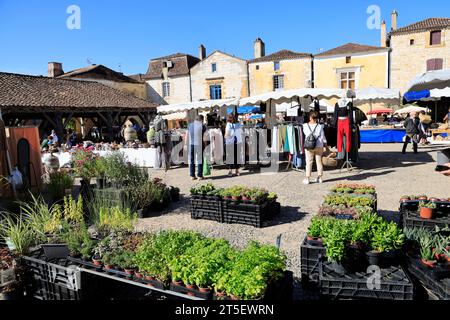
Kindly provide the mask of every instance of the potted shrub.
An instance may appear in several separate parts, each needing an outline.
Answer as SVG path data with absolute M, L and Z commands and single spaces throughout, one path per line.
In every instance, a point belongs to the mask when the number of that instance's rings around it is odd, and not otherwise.
M 428 196 L 423 194 L 418 196 L 417 195 L 417 199 L 420 201 L 428 201 Z
M 372 236 L 370 243 L 372 251 L 367 252 L 368 261 L 370 265 L 376 265 L 382 268 L 386 268 L 396 263 L 398 256 L 398 251 L 403 245 L 405 240 L 405 236 L 401 229 L 400 230 L 394 222 L 389 223 L 384 220 L 380 220 L 374 227 Z
M 278 200 L 278 195 L 276 193 L 272 192 L 270 192 L 267 197 L 267 200 L 270 202 L 276 202 L 277 198 Z
M 98 189 L 102 189 L 106 188 L 106 181 L 107 161 L 104 157 L 99 157 L 95 159 L 94 169 L 95 173 L 97 187 Z
M 310 245 L 319 246 L 323 246 L 323 241 L 321 237 L 324 234 L 325 224 L 328 221 L 323 218 L 313 218 L 307 232 L 307 241 Z
M 427 203 L 428 202 L 422 202 L 419 204 L 420 216 L 423 219 L 432 219 L 434 215 L 434 212 L 436 208 L 436 204 L 431 202 Z
M 420 256 L 422 264 L 429 268 L 434 268 L 437 263 L 435 256 L 435 253 L 433 249 L 433 245 L 434 243 L 433 238 L 430 234 L 426 233 L 425 233 L 419 238 L 420 248 Z
M 329 228 L 323 238 L 324 243 L 326 248 L 326 254 L 328 261 L 332 262 L 331 266 L 337 274 L 345 274 L 345 268 L 342 263 L 345 257 L 346 247 L 350 240 L 351 230 L 349 221 L 341 220 L 337 220 L 333 225 L 333 227 Z

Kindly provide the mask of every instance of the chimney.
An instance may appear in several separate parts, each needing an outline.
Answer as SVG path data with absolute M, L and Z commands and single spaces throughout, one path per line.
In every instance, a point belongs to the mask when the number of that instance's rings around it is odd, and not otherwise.
M 199 48 L 199 58 L 200 60 L 204 60 L 206 57 L 206 49 L 202 43 Z
M 396 30 L 397 28 L 397 24 L 398 12 L 395 10 L 394 10 L 391 15 L 391 31 Z
M 254 43 L 254 57 L 255 59 L 260 58 L 265 56 L 265 43 L 259 38 L 257 38 Z
M 62 63 L 54 62 L 49 62 L 48 65 L 48 77 L 52 77 L 53 78 L 63 75 L 64 73 L 62 66 Z
M 381 42 L 380 46 L 382 47 L 386 47 L 387 45 L 387 32 L 386 23 L 384 19 L 381 24 Z

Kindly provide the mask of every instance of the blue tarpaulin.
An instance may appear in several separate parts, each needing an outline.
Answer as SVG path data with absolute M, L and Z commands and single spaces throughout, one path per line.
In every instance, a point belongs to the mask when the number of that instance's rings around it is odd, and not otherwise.
M 360 133 L 361 139 L 361 143 L 402 143 L 405 135 L 405 130 L 399 129 L 401 130 L 387 129 L 383 130 L 361 130 Z
M 425 98 L 429 98 L 430 96 L 430 91 L 428 90 L 425 90 L 421 91 L 414 91 L 408 92 L 404 94 L 404 98 L 405 98 L 407 102 L 414 101 L 418 101 Z
M 248 106 L 244 107 L 238 107 L 237 112 L 238 110 L 238 114 L 248 114 L 259 113 L 260 111 L 260 107 L 254 106 Z M 231 107 L 227 109 L 228 114 L 232 114 L 234 109 L 234 108 Z

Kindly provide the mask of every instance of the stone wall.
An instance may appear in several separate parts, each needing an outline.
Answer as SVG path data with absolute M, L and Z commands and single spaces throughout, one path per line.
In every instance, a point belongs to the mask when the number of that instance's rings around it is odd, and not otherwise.
M 427 71 L 427 59 L 443 58 L 443 69 L 450 69 L 450 29 L 442 30 L 442 45 L 430 46 L 430 31 L 395 35 L 391 36 L 391 45 L 392 49 L 391 58 L 391 73 L 392 87 L 400 90 L 403 94 L 407 90 L 408 83 L 417 76 Z M 414 44 L 411 46 L 411 40 L 414 40 Z
M 179 77 L 171 77 L 166 80 L 160 79 L 153 79 L 147 81 L 148 87 L 148 94 L 150 101 L 159 104 L 174 104 L 178 103 L 191 102 L 190 76 L 181 76 Z M 170 96 L 163 98 L 162 90 L 162 86 L 163 82 L 169 82 L 170 86 Z
M 210 100 L 210 85 L 221 85 L 223 99 L 228 98 L 248 97 L 248 82 L 247 63 L 246 61 L 218 51 L 217 51 L 198 63 L 191 69 L 192 89 L 192 101 L 206 100 Z M 216 73 L 212 71 L 212 63 L 216 63 L 217 68 Z

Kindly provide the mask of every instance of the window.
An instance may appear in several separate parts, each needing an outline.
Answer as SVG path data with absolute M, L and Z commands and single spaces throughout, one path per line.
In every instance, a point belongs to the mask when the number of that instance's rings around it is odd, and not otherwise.
M 441 43 L 441 32 L 440 30 L 438 31 L 432 31 L 430 34 L 430 45 L 440 45 Z
M 347 64 L 351 63 L 351 56 L 347 56 L 346 58 L 346 62 Z
M 212 66 L 212 72 L 216 72 L 217 70 L 217 64 L 216 63 L 212 63 L 211 68 Z
M 413 46 L 415 44 L 415 40 L 414 39 L 410 39 L 410 46 Z
M 274 70 L 276 71 L 280 69 L 280 62 L 274 62 Z
M 162 92 L 163 98 L 171 96 L 170 95 L 170 83 L 168 82 L 163 82 L 162 85 Z
M 341 72 L 340 75 L 340 85 L 341 89 L 355 89 L 356 87 L 356 73 L 354 72 Z
M 427 71 L 440 70 L 444 69 L 443 68 L 443 59 L 441 58 L 435 58 L 437 59 L 433 59 L 427 60 Z
M 256 70 L 259 70 L 259 65 L 256 65 Z
M 222 99 L 222 94 L 221 85 L 211 85 L 210 88 L 210 98 L 211 100 L 215 100 Z
M 284 76 L 282 75 L 275 75 L 277 76 L 273 76 L 273 83 L 274 91 L 281 90 L 284 88 Z

